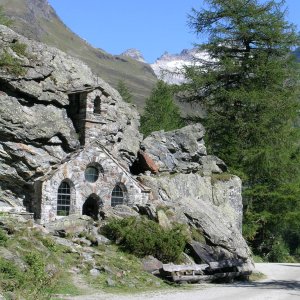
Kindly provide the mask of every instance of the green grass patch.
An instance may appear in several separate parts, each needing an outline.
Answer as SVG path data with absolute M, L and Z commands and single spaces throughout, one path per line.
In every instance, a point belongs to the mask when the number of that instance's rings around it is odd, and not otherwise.
M 99 289 L 100 288 L 106 291 L 116 293 L 133 293 L 150 290 L 165 289 L 170 286 L 160 279 L 144 271 L 140 261 L 136 256 L 122 251 L 115 245 L 107 245 L 105 250 L 100 252 L 96 259 L 97 268 L 101 271 L 98 276 L 92 276 L 89 272 L 90 268 L 86 268 L 86 277 L 88 282 L 94 287 Z
M 5 231 L 1 229 L 0 230 L 0 246 L 6 246 L 8 239 L 8 237 Z
M 0 68 L 2 68 L 8 72 L 9 73 L 18 76 L 24 75 L 26 71 L 22 66 L 20 60 L 14 57 L 9 53 L 7 51 L 3 51 L 5 52 L 0 56 Z
M 50 299 L 51 295 L 61 293 L 76 294 L 80 293 L 74 285 L 71 276 L 68 272 L 68 269 L 81 263 L 81 259 L 77 254 L 71 253 L 67 247 L 56 244 L 52 238 L 31 227 L 29 223 L 17 223 L 12 218 L 11 222 L 16 225 L 14 229 L 8 236 L 5 231 L 0 230 L 0 240 L 5 247 L 7 252 L 9 252 L 11 257 L 16 257 L 13 260 L 0 257 L 0 293 L 9 299 L 9 294 L 13 295 L 14 299 L 25 299 L 32 300 L 37 299 L 41 300 L 46 299 Z M 10 220 L 5 220 L 6 227 L 10 228 Z
M 17 42 L 11 44 L 11 48 L 17 55 L 22 56 L 27 56 L 27 51 L 26 53 L 27 45 L 22 43 L 21 43 L 17 41 Z

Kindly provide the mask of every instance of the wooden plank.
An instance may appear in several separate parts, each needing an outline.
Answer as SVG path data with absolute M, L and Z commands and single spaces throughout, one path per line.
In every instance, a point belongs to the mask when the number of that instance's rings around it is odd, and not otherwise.
M 163 271 L 173 273 L 171 272 L 176 272 L 193 271 L 202 271 L 208 268 L 209 266 L 208 264 L 204 264 L 182 265 L 165 264 L 164 263 L 162 267 Z
M 175 274 L 171 277 L 173 281 L 178 283 L 183 282 L 188 282 L 192 283 L 201 282 L 210 282 L 219 279 L 230 279 L 235 278 L 242 275 L 249 275 L 252 273 L 248 271 L 246 272 L 228 272 L 218 273 L 211 275 L 194 275 L 196 276 L 188 275 L 175 275 Z
M 210 269 L 214 270 L 219 269 L 230 267 L 237 267 L 243 265 L 244 261 L 240 259 L 235 259 L 237 260 L 225 260 L 217 262 L 208 262 Z
M 212 281 L 214 279 L 212 275 L 206 275 L 188 276 L 183 276 L 173 275 L 172 277 L 172 281 L 178 283 L 188 282 L 190 283 L 205 282 Z

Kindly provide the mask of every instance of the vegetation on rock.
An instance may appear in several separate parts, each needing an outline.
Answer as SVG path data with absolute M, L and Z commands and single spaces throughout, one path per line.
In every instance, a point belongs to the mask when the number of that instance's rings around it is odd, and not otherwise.
M 0 67 L 7 71 L 9 73 L 18 76 L 23 75 L 25 71 L 26 70 L 22 67 L 20 59 L 19 59 L 15 57 L 7 51 L 5 50 L 3 54 L 0 57 Z
M 245 218 L 244 233 L 255 253 L 271 261 L 283 260 L 290 254 L 295 255 L 300 244 L 300 210 L 299 187 L 300 178 L 299 149 L 299 129 L 294 126 L 299 113 L 299 68 L 290 50 L 300 43 L 294 27 L 285 20 L 284 1 L 233 0 L 229 1 L 217 0 L 207 0 L 208 8 L 194 10 L 189 20 L 197 35 L 207 34 L 208 40 L 198 48 L 207 52 L 211 59 L 186 68 L 186 75 L 188 82 L 184 85 L 185 93 L 189 95 L 185 101 L 202 103 L 207 112 L 207 116 L 201 120 L 206 128 L 209 150 L 227 163 L 232 173 L 240 174 L 244 180 Z
M 5 16 L 4 11 L 3 13 L 3 8 L 4 7 L 0 6 L 0 23 L 1 25 L 10 26 L 12 24 L 12 20 L 11 20 Z
M 143 257 L 148 255 L 152 255 L 163 262 L 174 262 L 178 261 L 184 249 L 186 242 L 186 238 L 183 232 L 183 228 L 179 226 L 176 226 L 171 229 L 164 229 L 156 222 L 146 219 L 141 219 L 133 217 L 119 220 L 117 219 L 112 219 L 104 228 L 104 232 L 107 237 L 116 241 L 121 245 L 123 249 L 139 257 Z
M 65 271 L 71 266 L 78 262 L 77 257 L 69 251 L 66 247 L 56 244 L 52 238 L 44 235 L 38 230 L 31 227 L 30 222 L 16 225 L 16 220 L 5 217 L 1 217 L 1 223 L 5 224 L 5 229 L 0 229 L 0 293 L 9 300 L 13 295 L 14 299 L 49 299 L 51 294 L 60 292 L 61 285 L 61 281 L 70 281 L 70 275 Z M 78 292 L 74 285 L 69 284 L 69 289 L 75 292 Z
M 141 124 L 140 131 L 147 136 L 154 131 L 164 130 L 168 131 L 180 128 L 184 125 L 183 121 L 180 115 L 180 111 L 178 107 L 174 101 L 174 92 L 172 87 L 160 80 L 153 89 L 150 97 L 146 100 L 146 104 L 144 112 L 141 117 Z
M 150 290 L 169 287 L 163 280 L 152 275 L 143 270 L 143 266 L 140 259 L 134 255 L 125 252 L 118 246 L 98 243 L 95 234 L 87 224 L 83 231 L 74 232 L 74 228 L 65 227 L 65 238 L 55 237 L 43 227 L 35 224 L 31 220 L 27 221 L 20 217 L 16 218 L 3 213 L 0 217 L 0 294 L 7 299 L 54 299 L 55 294 L 59 299 L 60 295 L 76 295 L 106 290 L 112 292 L 127 291 L 133 292 Z

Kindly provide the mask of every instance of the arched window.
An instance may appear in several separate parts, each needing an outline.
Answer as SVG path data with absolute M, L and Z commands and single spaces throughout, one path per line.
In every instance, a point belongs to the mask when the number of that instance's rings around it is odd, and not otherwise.
M 112 192 L 111 201 L 111 206 L 113 207 L 117 205 L 121 205 L 124 204 L 124 192 L 122 188 L 121 188 L 119 184 L 117 184 L 114 188 Z
M 65 216 L 69 215 L 70 209 L 71 191 L 70 185 L 67 182 L 63 181 L 60 185 L 58 189 L 57 202 L 57 215 L 64 216 Z
M 99 114 L 101 114 L 101 100 L 100 96 L 96 96 L 96 98 L 94 100 L 94 113 Z

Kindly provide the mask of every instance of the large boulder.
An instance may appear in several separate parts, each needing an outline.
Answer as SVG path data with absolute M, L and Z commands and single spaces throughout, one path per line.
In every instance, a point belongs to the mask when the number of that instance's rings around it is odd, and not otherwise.
M 179 173 L 177 174 L 165 174 L 158 176 L 141 175 L 139 179 L 143 184 L 151 188 L 152 194 L 152 198 L 156 201 L 157 205 L 161 204 L 173 207 L 192 207 L 196 209 L 194 211 L 201 210 L 201 203 L 205 203 L 222 212 L 222 220 L 227 223 L 229 227 L 233 226 L 240 230 L 241 230 L 242 218 L 242 209 L 241 180 L 236 176 L 227 174 L 219 178 L 219 175 L 203 176 L 199 174 L 185 174 Z
M 146 185 L 151 187 L 153 199 L 152 203 L 158 207 L 163 206 L 169 207 L 172 212 L 170 219 L 174 222 L 186 224 L 200 232 L 203 235 L 204 245 L 192 245 L 193 250 L 197 249 L 206 257 L 211 258 L 203 261 L 232 260 L 243 260 L 246 264 L 251 263 L 251 252 L 244 239 L 241 233 L 242 207 L 241 190 L 241 182 L 239 178 L 235 176 L 215 185 L 211 181 L 211 177 L 194 174 L 170 174 L 172 175 L 154 176 L 148 176 L 144 175 L 139 178 Z M 238 211 L 235 210 L 238 206 Z
M 202 124 L 195 124 L 169 132 L 160 131 L 153 133 L 142 142 L 141 151 L 148 156 L 152 166 L 155 164 L 158 168 L 158 172 L 153 172 L 149 167 L 144 169 L 144 173 L 139 174 L 139 179 L 141 183 L 150 188 L 152 193 L 151 206 L 164 207 L 171 212 L 163 216 L 168 215 L 170 222 L 187 224 L 192 230 L 196 230 L 201 237 L 201 241 L 192 241 L 189 245 L 191 252 L 199 263 L 204 263 L 227 260 L 233 262 L 238 262 L 248 270 L 252 268 L 251 252 L 241 233 L 242 227 L 242 189 L 240 177 L 224 172 L 228 169 L 223 161 L 215 156 L 207 155 L 203 138 L 205 133 Z M 140 164 L 140 172 L 145 165 Z M 147 205 L 142 212 L 147 213 Z M 157 213 L 155 218 L 159 219 Z
M 160 172 L 178 172 L 182 173 L 201 172 L 206 174 L 217 173 L 221 173 L 227 169 L 225 163 L 221 160 L 213 156 L 208 156 L 206 150 L 203 138 L 205 133 L 204 127 L 200 124 L 193 124 L 180 129 L 168 132 L 160 131 L 154 132 L 142 141 L 141 149 L 143 152 L 143 157 L 147 157 L 148 161 L 151 161 L 151 165 L 145 168 L 143 159 L 140 159 L 141 166 L 141 170 L 149 170 L 155 173 Z

